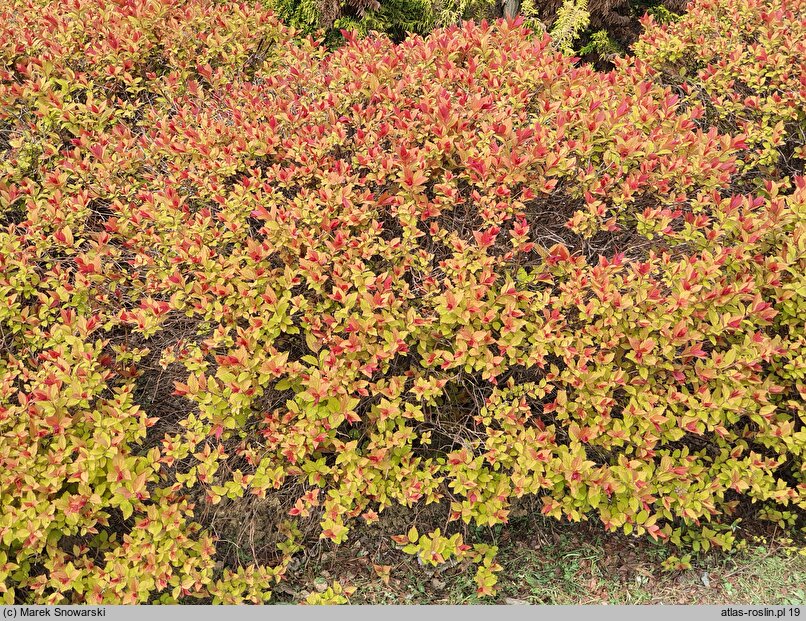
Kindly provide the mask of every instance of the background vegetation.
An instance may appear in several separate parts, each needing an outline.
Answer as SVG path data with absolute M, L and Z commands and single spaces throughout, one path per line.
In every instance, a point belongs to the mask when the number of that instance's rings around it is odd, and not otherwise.
M 329 46 L 338 45 L 344 42 L 339 30 L 345 29 L 365 35 L 372 31 L 385 33 L 398 43 L 408 34 L 426 35 L 435 28 L 460 24 L 464 21 L 492 20 L 503 17 L 524 16 L 534 30 L 551 28 L 557 45 L 567 53 L 579 52 L 586 60 L 606 63 L 615 54 L 623 53 L 637 38 L 641 28 L 639 21 L 647 12 L 664 21 L 672 21 L 686 8 L 683 0 L 587 0 L 398 0 L 373 1 L 355 0 L 341 3 L 337 0 L 269 0 L 268 6 L 275 10 L 284 22 L 300 30 L 303 34 L 323 37 Z

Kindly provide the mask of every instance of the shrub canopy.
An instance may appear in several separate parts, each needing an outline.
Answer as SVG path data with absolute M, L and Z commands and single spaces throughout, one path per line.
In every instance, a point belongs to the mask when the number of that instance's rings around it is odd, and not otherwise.
M 357 523 L 383 522 L 392 507 L 441 506 L 444 532 L 420 523 L 394 541 L 428 565 L 459 557 L 477 563 L 479 593 L 493 592 L 496 548 L 463 537 L 461 524 L 504 524 L 515 504 L 532 498 L 545 514 L 659 539 L 685 550 L 732 546 L 742 518 L 753 514 L 792 528 L 806 506 L 804 406 L 806 361 L 806 185 L 802 173 L 804 2 L 793 0 L 703 2 L 687 22 L 661 27 L 650 22 L 636 59 L 623 59 L 607 74 L 574 63 L 516 21 L 448 28 L 395 45 L 383 36 L 352 40 L 332 54 L 300 41 L 260 6 L 205 0 L 15 0 L 0 11 L 0 444 L 0 595 L 8 603 L 266 601 L 301 549 L 319 538 L 342 544 Z M 245 523 L 257 527 L 246 564 L 228 544 Z M 716 38 L 697 31 L 727 11 L 736 28 Z M 747 67 L 756 72 L 751 95 L 731 76 Z M 343 601 L 337 585 L 315 601 Z M 786 33 L 773 24 L 780 16 L 798 24 Z M 715 43 L 712 54 L 697 51 L 701 38 Z

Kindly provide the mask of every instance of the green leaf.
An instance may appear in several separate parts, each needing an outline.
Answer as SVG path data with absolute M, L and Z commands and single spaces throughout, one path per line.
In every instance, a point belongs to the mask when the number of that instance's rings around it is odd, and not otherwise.
M 132 515 L 133 511 L 133 507 L 131 503 L 128 499 L 124 499 L 120 504 L 120 508 L 123 515 L 124 519 L 128 519 Z

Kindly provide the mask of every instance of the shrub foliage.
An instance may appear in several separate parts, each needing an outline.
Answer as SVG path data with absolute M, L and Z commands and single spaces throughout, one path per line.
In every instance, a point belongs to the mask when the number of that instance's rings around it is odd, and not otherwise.
M 303 548 L 319 539 L 343 544 L 357 524 L 382 522 L 394 507 L 437 505 L 445 517 L 441 530 L 411 520 L 394 542 L 429 565 L 453 559 L 475 563 L 480 594 L 494 591 L 496 547 L 470 536 L 464 526 L 505 524 L 514 506 L 533 498 L 544 514 L 662 540 L 685 551 L 729 547 L 749 514 L 794 528 L 806 505 L 804 406 L 806 361 L 806 182 L 802 175 L 803 33 L 774 25 L 784 15 L 804 26 L 801 0 L 706 0 L 685 24 L 649 25 L 638 56 L 603 74 L 573 62 L 517 21 L 451 27 L 395 45 L 383 37 L 353 40 L 332 54 L 301 41 L 260 6 L 201 0 L 15 0 L 0 10 L 0 519 L 0 596 L 7 602 L 265 602 Z M 231 550 L 232 523 L 253 527 L 248 559 Z M 350 592 L 337 583 L 310 603 L 343 602 Z M 722 18 L 737 27 L 704 32 Z
M 806 3 L 797 1 L 774 3 L 755 1 L 727 4 L 711 1 L 696 4 L 685 18 L 665 28 L 656 28 L 652 17 L 647 18 L 648 33 L 635 47 L 637 56 L 651 63 L 662 73 L 664 81 L 679 90 L 689 104 L 703 107 L 708 125 L 728 133 L 744 132 L 750 149 L 748 165 L 763 171 L 768 176 L 802 173 L 806 150 L 806 60 Z

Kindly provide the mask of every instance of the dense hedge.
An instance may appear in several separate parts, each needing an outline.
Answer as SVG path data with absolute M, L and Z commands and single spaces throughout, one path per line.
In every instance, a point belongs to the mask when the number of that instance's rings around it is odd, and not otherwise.
M 0 595 L 7 602 L 265 601 L 303 547 L 320 538 L 342 544 L 356 523 L 383 522 L 391 507 L 442 506 L 442 531 L 398 533 L 398 544 L 427 564 L 455 558 L 475 562 L 480 594 L 493 592 L 496 548 L 463 537 L 462 524 L 500 525 L 519 499 L 536 498 L 545 514 L 655 538 L 685 551 L 731 546 L 745 516 L 772 520 L 793 531 L 806 505 L 804 406 L 806 361 L 806 184 L 802 175 L 803 47 L 803 1 L 705 0 L 687 27 L 708 28 L 707 15 L 729 13 L 736 32 L 690 35 L 684 23 L 662 28 L 650 22 L 637 59 L 623 59 L 607 74 L 573 63 L 517 21 L 449 28 L 395 45 L 383 37 L 350 41 L 332 55 L 301 41 L 259 6 L 200 0 L 16 0 L 0 11 L 0 528 Z M 233 552 L 226 530 L 252 528 L 247 560 Z M 748 100 L 731 74 L 744 68 L 765 81 Z M 760 11 L 798 24 L 791 36 L 773 29 Z M 712 56 L 689 60 L 701 38 L 716 42 Z M 344 601 L 339 585 L 310 601 Z M 743 116 L 737 104 L 756 111 L 752 96 L 765 100 L 760 116 Z M 693 61 L 701 74 L 668 69 Z

